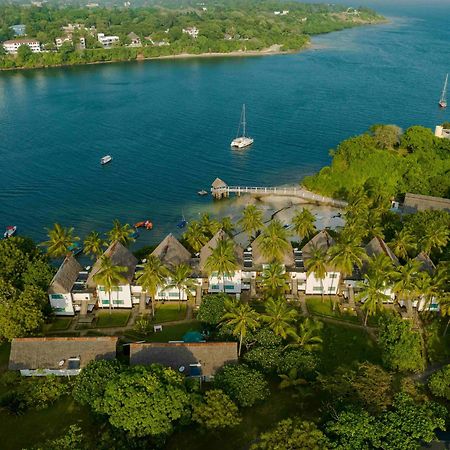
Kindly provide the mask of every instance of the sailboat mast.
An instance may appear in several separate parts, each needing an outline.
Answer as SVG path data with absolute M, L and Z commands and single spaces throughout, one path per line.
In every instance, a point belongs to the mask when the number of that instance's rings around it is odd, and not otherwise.
M 243 104 L 242 118 L 243 132 L 243 137 L 245 137 L 246 133 L 246 125 L 245 108 L 245 104 Z

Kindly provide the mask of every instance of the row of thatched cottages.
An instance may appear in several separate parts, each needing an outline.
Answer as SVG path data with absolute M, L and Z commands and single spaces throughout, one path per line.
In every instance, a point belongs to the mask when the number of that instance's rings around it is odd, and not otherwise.
M 258 279 L 270 260 L 264 256 L 261 250 L 261 236 L 254 240 L 250 246 L 244 249 L 235 242 L 234 248 L 235 256 L 239 267 L 232 275 L 223 277 L 216 273 L 209 274 L 205 269 L 207 260 L 220 240 L 228 238 L 224 231 L 219 231 L 200 251 L 197 255 L 192 255 L 171 233 L 160 243 L 152 253 L 170 270 L 181 264 L 187 264 L 191 269 L 191 277 L 196 287 L 190 293 L 195 299 L 196 305 L 200 304 L 203 295 L 224 292 L 239 297 L 245 290 L 252 297 L 258 295 Z M 82 267 L 74 257 L 70 255 L 65 258 L 51 283 L 48 291 L 50 303 L 56 315 L 74 315 L 77 311 L 83 315 L 96 306 L 100 308 L 110 308 L 109 296 L 104 287 L 95 282 L 95 276 L 102 266 L 99 258 L 89 270 Z M 361 278 L 361 274 L 343 279 L 340 272 L 329 264 L 324 280 L 319 280 L 313 273 L 307 274 L 305 264 L 317 247 L 327 251 L 335 242 L 326 230 L 322 230 L 316 235 L 302 248 L 289 247 L 283 254 L 282 263 L 286 271 L 289 284 L 289 295 L 296 297 L 300 292 L 309 295 L 336 295 L 343 282 L 346 289 L 352 292 Z M 149 299 L 137 281 L 137 275 L 143 267 L 131 252 L 119 242 L 113 242 L 105 252 L 115 265 L 127 268 L 125 275 L 127 283 L 116 287 L 111 295 L 112 308 L 131 308 L 138 304 L 143 310 Z M 394 265 L 399 265 L 398 260 L 383 240 L 375 237 L 365 248 L 368 257 L 383 253 L 391 259 Z M 155 300 L 160 301 L 172 301 L 187 300 L 187 293 L 174 287 L 162 287 L 158 289 Z M 422 253 L 419 257 L 424 270 L 433 271 L 434 267 L 432 261 Z M 394 294 L 388 290 L 387 294 L 394 300 Z M 169 279 L 166 286 L 170 286 Z
M 9 364 L 9 370 L 18 371 L 24 376 L 70 376 L 77 375 L 92 361 L 116 359 L 118 337 L 104 336 L 101 337 L 55 337 L 17 338 L 12 340 Z M 193 343 L 179 342 L 167 343 L 129 343 L 129 365 L 144 365 L 158 364 L 169 367 L 188 377 L 209 381 L 223 365 L 237 362 L 238 358 L 237 342 L 197 342 Z

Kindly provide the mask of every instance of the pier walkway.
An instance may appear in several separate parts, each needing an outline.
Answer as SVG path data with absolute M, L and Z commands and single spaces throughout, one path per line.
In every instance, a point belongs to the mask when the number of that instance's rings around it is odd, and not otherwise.
M 214 198 L 219 199 L 230 196 L 230 194 L 235 194 L 239 196 L 243 194 L 250 194 L 256 196 L 270 195 L 302 198 L 311 203 L 324 204 L 336 207 L 343 208 L 347 206 L 347 202 L 319 195 L 309 191 L 301 187 L 260 187 L 238 186 L 229 186 L 222 180 L 218 178 L 212 183 L 211 193 Z

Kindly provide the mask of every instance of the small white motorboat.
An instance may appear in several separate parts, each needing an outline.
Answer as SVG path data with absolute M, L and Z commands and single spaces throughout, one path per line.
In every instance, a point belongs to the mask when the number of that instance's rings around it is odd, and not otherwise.
M 3 236 L 4 236 L 5 240 L 6 239 L 13 236 L 16 232 L 17 230 L 17 226 L 7 226 Z
M 103 165 L 104 165 L 112 161 L 112 159 L 113 159 L 111 155 L 107 155 L 103 157 L 102 157 L 100 161 L 102 166 Z

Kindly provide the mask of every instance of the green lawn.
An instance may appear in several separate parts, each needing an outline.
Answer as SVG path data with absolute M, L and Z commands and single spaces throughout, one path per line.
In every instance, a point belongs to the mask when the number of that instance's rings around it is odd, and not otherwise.
M 351 327 L 344 324 L 340 325 L 336 324 L 324 323 L 323 338 L 323 348 L 321 366 L 320 370 L 324 372 L 329 372 L 341 365 L 349 365 L 355 362 L 362 362 L 367 361 L 380 364 L 381 360 L 381 354 L 378 346 L 369 336 L 365 330 Z
M 306 301 L 309 312 L 314 315 L 329 317 L 334 318 L 340 320 L 347 321 L 355 323 L 360 323 L 355 311 L 340 311 L 338 304 L 338 297 L 333 298 L 335 299 L 325 296 L 323 301 L 321 297 L 306 297 Z M 336 303 L 335 311 L 333 311 L 333 299 Z
M 97 319 L 92 325 L 92 327 L 97 328 L 125 327 L 127 325 L 130 315 L 130 311 L 112 311 L 111 313 L 108 311 L 100 311 L 97 315 Z
M 48 324 L 44 326 L 44 331 L 47 332 L 59 331 L 68 329 L 72 321 L 72 317 L 62 317 L 60 318 L 55 318 L 51 324 Z
M 186 317 L 186 313 L 187 307 L 185 302 L 180 305 L 177 303 L 162 303 L 160 304 L 156 304 L 155 313 L 155 317 L 151 322 L 157 323 L 161 323 L 173 321 L 184 320 Z
M 187 332 L 192 331 L 202 331 L 202 324 L 198 321 L 192 320 L 194 321 L 182 323 L 176 325 L 164 326 L 163 324 L 163 331 L 156 333 L 152 333 L 146 336 L 141 334 L 134 331 L 128 331 L 125 333 L 125 337 L 134 340 L 144 340 L 150 342 L 165 342 L 178 340 L 182 340 L 182 338 Z

